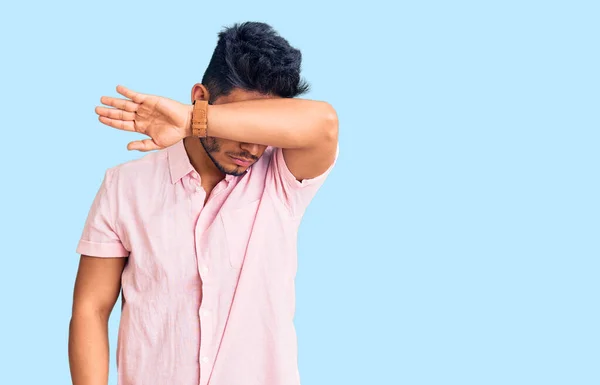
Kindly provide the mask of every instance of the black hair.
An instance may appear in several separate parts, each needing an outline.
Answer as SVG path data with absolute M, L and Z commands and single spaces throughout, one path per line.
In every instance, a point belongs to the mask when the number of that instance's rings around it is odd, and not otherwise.
M 212 57 L 202 79 L 202 83 L 206 86 L 210 94 L 210 103 L 214 102 L 216 98 L 227 95 L 235 88 L 271 95 L 290 98 L 303 94 L 309 90 L 309 85 L 300 75 L 302 55 L 300 51 L 293 47 L 268 24 L 257 22 L 246 22 L 223 29 L 218 35 L 218 41 Z

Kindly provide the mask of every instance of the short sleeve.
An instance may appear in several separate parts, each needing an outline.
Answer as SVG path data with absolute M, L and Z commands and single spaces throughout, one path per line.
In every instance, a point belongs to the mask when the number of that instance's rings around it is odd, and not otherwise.
M 81 238 L 75 251 L 79 254 L 97 257 L 126 257 L 130 254 L 123 246 L 115 228 L 115 203 L 116 191 L 111 186 L 110 169 L 105 175 L 101 185 L 93 201 L 85 223 Z
M 339 145 L 337 146 L 335 160 L 328 169 L 322 174 L 314 178 L 298 181 L 286 165 L 282 148 L 273 148 L 272 158 L 267 173 L 267 187 L 271 193 L 282 200 L 293 216 L 302 216 L 310 203 L 327 178 L 337 161 L 339 153 Z

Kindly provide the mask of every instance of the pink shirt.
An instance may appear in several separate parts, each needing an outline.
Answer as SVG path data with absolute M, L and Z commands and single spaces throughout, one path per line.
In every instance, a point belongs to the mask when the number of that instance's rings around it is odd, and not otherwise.
M 170 147 L 108 170 L 89 213 L 77 250 L 79 254 L 100 257 L 129 257 L 122 276 L 122 309 L 117 349 L 118 385 L 299 385 L 296 336 L 293 321 L 295 306 L 294 282 L 297 262 L 297 230 L 303 213 L 332 168 L 317 178 L 298 182 L 285 165 L 281 149 L 268 147 L 261 159 L 241 177 L 228 176 L 217 185 L 204 206 L 205 193 L 200 184 L 199 174 L 194 170 L 181 141 Z

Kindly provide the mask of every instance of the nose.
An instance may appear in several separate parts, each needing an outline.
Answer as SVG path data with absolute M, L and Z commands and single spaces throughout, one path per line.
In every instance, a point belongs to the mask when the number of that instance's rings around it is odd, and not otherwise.
M 253 156 L 257 156 L 259 149 L 260 146 L 258 144 L 246 143 L 241 143 L 240 146 L 243 150 L 253 155 Z

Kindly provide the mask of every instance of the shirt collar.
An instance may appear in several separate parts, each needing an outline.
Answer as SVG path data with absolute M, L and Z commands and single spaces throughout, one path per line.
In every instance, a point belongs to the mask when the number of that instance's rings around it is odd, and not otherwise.
M 181 140 L 167 149 L 169 168 L 172 184 L 176 183 L 186 175 L 196 170 L 194 168 L 191 164 L 184 146 L 183 140 Z M 224 179 L 228 182 L 236 178 L 235 176 L 227 174 Z M 246 174 L 250 171 L 251 167 L 245 170 Z
M 172 185 L 176 183 L 180 180 L 186 175 L 194 170 L 194 169 L 190 162 L 183 143 L 183 140 L 181 140 L 173 145 L 167 148 L 167 151 L 169 167 Z

